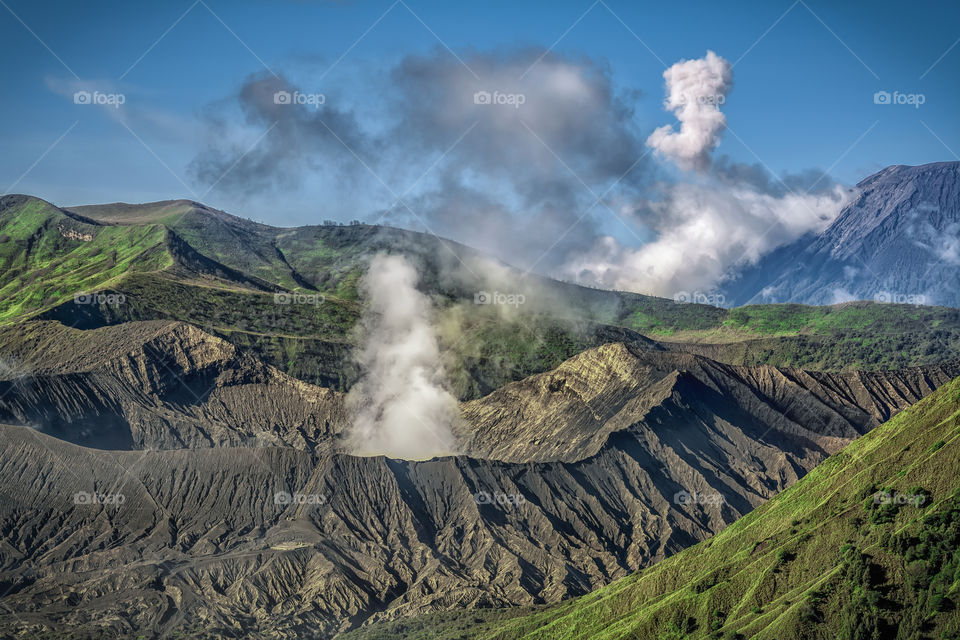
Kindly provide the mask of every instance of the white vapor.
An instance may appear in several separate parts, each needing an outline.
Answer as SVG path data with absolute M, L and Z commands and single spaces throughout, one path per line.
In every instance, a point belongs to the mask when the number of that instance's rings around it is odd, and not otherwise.
M 656 129 L 648 138 L 647 145 L 685 169 L 705 170 L 710 164 L 710 154 L 716 146 L 726 125 L 726 119 L 720 109 L 732 85 L 732 70 L 729 62 L 709 50 L 704 58 L 678 62 L 663 72 L 667 93 L 664 106 L 675 114 L 680 123 L 680 132 L 674 131 L 673 125 L 665 125 Z
M 839 186 L 827 194 L 813 195 L 789 193 L 780 197 L 741 187 L 678 183 L 669 186 L 665 199 L 647 205 L 653 219 L 652 226 L 658 233 L 657 239 L 638 248 L 626 247 L 611 237 L 599 238 L 593 249 L 568 265 L 568 276 L 582 282 L 599 282 L 601 286 L 671 297 L 684 292 L 710 292 L 730 269 L 754 263 L 765 253 L 810 231 L 821 231 L 833 220 L 849 196 Z
M 359 455 L 381 455 L 405 459 L 422 459 L 453 453 L 455 448 L 453 427 L 459 419 L 458 402 L 443 386 L 444 375 L 437 340 L 431 323 L 429 299 L 416 289 L 418 273 L 402 256 L 378 254 L 373 259 L 361 284 L 368 306 L 361 323 L 364 345 L 357 355 L 362 377 L 348 394 L 347 405 L 352 414 L 351 430 L 347 435 L 347 443 L 351 451 Z
M 682 169 L 696 171 L 687 182 L 663 184 L 661 198 L 634 204 L 635 221 L 657 234 L 655 240 L 638 247 L 625 246 L 612 236 L 597 237 L 592 248 L 566 263 L 564 275 L 578 282 L 657 295 L 688 299 L 701 292 L 708 299 L 725 277 L 740 268 L 757 262 L 764 254 L 811 231 L 822 231 L 834 220 L 851 195 L 839 185 L 812 193 L 795 191 L 787 185 L 788 178 L 774 185 L 765 174 L 758 180 L 759 167 L 727 163 L 713 167 L 711 156 L 727 123 L 720 109 L 732 85 L 731 64 L 710 50 L 704 58 L 678 62 L 664 72 L 667 94 L 664 106 L 675 113 L 681 124 L 679 133 L 669 125 L 656 129 L 646 143 Z

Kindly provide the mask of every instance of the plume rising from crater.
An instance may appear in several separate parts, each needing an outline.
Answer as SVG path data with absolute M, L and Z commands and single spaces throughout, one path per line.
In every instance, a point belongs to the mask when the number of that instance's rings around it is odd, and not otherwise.
M 378 455 L 406 459 L 424 459 L 455 452 L 454 426 L 459 419 L 458 403 L 444 385 L 445 377 L 436 335 L 431 320 L 431 304 L 428 297 L 416 289 L 419 274 L 403 256 L 378 254 L 372 260 L 360 288 L 367 300 L 367 308 L 361 323 L 362 345 L 355 357 L 363 373 L 348 395 L 347 404 L 352 414 L 351 427 L 346 439 L 349 449 L 358 455 Z

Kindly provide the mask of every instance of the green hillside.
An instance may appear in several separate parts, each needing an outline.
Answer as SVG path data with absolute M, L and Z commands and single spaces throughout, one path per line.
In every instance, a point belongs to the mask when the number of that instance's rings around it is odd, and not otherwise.
M 960 638 L 960 378 L 832 456 L 796 484 L 712 538 L 651 567 L 582 598 L 542 609 L 460 615 L 442 614 L 368 629 L 343 636 L 345 640 L 400 638 L 574 639 L 789 638 L 805 639 Z
M 19 203 L 0 212 L 0 321 L 28 316 L 53 305 L 73 300 L 75 294 L 108 287 L 119 277 L 134 272 L 154 271 L 168 267 L 173 263 L 164 248 L 166 231 L 161 225 L 151 224 L 139 226 L 107 227 L 92 225 L 67 217 L 46 202 L 36 199 L 25 199 Z
M 417 265 L 422 287 L 435 301 L 456 393 L 463 399 L 477 397 L 501 385 L 551 368 L 582 350 L 610 340 L 641 341 L 647 335 L 668 348 L 692 351 L 733 364 L 790 366 L 824 370 L 902 368 L 960 357 L 960 309 L 863 303 L 825 307 L 766 305 L 727 309 L 636 294 L 591 289 L 518 272 L 460 244 L 419 233 L 369 225 L 323 225 L 283 229 L 256 223 L 189 201 L 168 201 L 141 205 L 115 204 L 59 209 L 37 198 L 7 195 L 0 204 L 0 324 L 39 318 L 53 319 L 72 326 L 93 327 L 133 320 L 176 319 L 203 327 L 302 379 L 343 389 L 351 383 L 350 345 L 361 310 L 358 288 L 368 258 L 380 251 L 401 252 Z M 523 294 L 527 301 L 513 310 L 474 304 L 474 293 L 485 290 Z M 124 304 L 74 304 L 74 295 L 94 291 L 123 293 Z M 296 290 L 320 303 L 276 305 L 274 293 Z

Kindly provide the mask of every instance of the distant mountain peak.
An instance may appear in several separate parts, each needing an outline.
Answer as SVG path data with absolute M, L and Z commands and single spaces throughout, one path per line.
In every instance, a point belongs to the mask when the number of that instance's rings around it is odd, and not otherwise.
M 938 162 L 918 166 L 892 165 L 866 178 L 857 185 L 858 194 L 823 233 L 807 235 L 776 250 L 728 284 L 726 296 L 734 304 L 769 302 L 797 302 L 811 304 L 828 304 L 856 299 L 960 306 L 960 162 Z

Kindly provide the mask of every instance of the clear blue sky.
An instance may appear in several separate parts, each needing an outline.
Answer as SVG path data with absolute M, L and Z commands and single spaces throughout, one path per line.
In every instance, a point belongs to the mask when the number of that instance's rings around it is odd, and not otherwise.
M 639 91 L 633 123 L 643 133 L 675 120 L 662 110 L 664 66 L 712 50 L 735 64 L 734 88 L 724 108 L 730 127 L 718 151 L 742 162 L 761 162 L 775 172 L 821 167 L 849 184 L 884 166 L 958 159 L 950 149 L 960 152 L 960 44 L 960 4 L 920 0 L 855 2 L 768 0 L 749 2 L 538 2 L 440 2 L 416 0 L 373 2 L 193 0 L 154 2 L 4 0 L 0 10 L 0 79 L 5 93 L 0 105 L 0 190 L 20 179 L 12 191 L 34 194 L 63 205 L 110 201 L 134 202 L 204 195 L 207 203 L 272 223 L 309 222 L 295 212 L 307 206 L 310 193 L 295 189 L 274 197 L 275 212 L 194 181 L 187 173 L 207 128 L 205 115 L 235 94 L 247 76 L 268 68 L 305 84 L 345 56 L 319 84 L 324 94 L 351 94 L 350 105 L 359 112 L 382 101 L 383 76 L 405 56 L 449 49 L 460 55 L 554 46 L 561 56 L 586 56 L 607 66 L 619 92 Z M 71 94 L 78 85 L 123 92 L 131 118 L 123 119 L 106 109 L 74 104 Z M 922 107 L 873 104 L 875 91 L 925 94 Z M 357 218 L 379 204 L 375 200 L 357 204 Z

